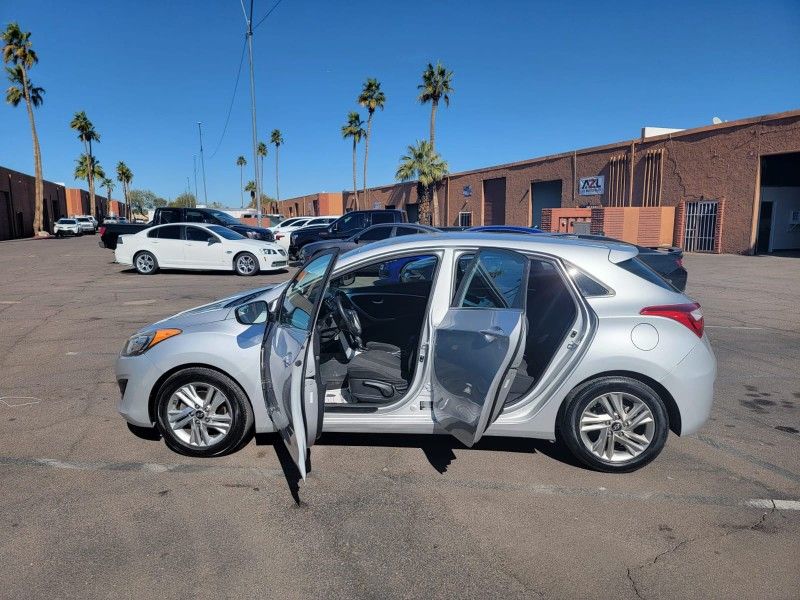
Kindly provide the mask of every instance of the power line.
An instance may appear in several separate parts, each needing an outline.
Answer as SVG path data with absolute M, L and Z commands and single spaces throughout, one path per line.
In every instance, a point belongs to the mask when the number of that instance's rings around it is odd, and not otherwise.
M 254 31 L 268 16 L 278 7 L 278 6 L 282 1 L 283 0 L 277 0 L 277 1 L 272 7 L 256 24 L 253 28 Z
M 237 91 L 246 50 L 247 50 L 247 40 L 246 38 L 243 44 L 239 67 L 238 68 L 237 75 L 231 100 L 227 113 L 226 119 L 220 139 L 214 151 L 210 156 L 210 159 L 214 157 L 220 148 L 223 140 L 226 133 L 235 99 Z

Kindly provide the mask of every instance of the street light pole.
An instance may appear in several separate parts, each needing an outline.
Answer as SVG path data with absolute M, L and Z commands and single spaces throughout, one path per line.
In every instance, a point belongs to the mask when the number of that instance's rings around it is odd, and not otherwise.
M 204 191 L 204 202 L 207 207 L 207 203 L 208 205 L 207 194 L 206 175 L 205 171 L 202 138 L 202 131 L 201 122 L 198 122 L 199 137 L 200 145 L 200 153 L 202 174 Z
M 257 221 L 259 227 L 262 227 L 261 204 L 261 196 L 257 134 L 255 84 L 254 79 L 253 48 L 253 31 L 252 24 L 254 0 L 250 0 L 250 12 L 249 17 L 245 15 L 247 27 L 246 35 L 248 44 L 251 109 L 252 131 L 253 155 L 253 163 L 255 176 Z
M 197 179 L 197 174 L 196 155 L 193 155 L 193 166 L 194 188 L 194 193 L 196 200 L 198 196 Z

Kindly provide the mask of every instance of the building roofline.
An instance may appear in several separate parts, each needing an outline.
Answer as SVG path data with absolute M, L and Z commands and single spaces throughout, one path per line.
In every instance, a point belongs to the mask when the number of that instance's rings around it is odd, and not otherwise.
M 713 124 L 690 128 L 675 132 L 644 138 L 638 137 L 606 144 L 568 151 L 501 164 L 455 172 L 447 175 L 446 179 L 461 177 L 478 173 L 516 168 L 580 155 L 591 154 L 617 148 L 626 148 L 633 144 L 645 144 L 694 135 L 707 132 L 796 117 L 800 117 L 800 109 L 738 119 L 717 124 Z M 414 185 L 416 181 L 398 182 L 370 187 L 369 191 L 378 191 L 402 185 Z M 343 190 L 341 194 L 352 194 L 352 190 Z M 295 198 L 300 198 L 314 194 L 306 194 Z

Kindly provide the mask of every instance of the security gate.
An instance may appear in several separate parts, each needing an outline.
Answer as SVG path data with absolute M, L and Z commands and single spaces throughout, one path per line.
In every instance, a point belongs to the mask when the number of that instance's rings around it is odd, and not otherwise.
M 686 202 L 684 250 L 688 252 L 714 252 L 718 207 L 718 201 Z

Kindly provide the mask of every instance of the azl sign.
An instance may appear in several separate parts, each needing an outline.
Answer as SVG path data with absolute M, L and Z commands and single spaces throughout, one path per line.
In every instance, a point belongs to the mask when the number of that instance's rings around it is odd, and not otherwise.
M 580 178 L 579 183 L 579 194 L 584 196 L 593 195 L 602 195 L 604 192 L 604 184 L 605 176 L 595 176 L 593 177 Z

